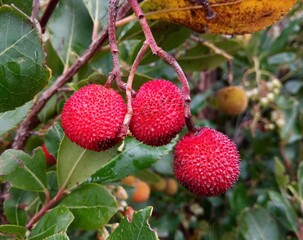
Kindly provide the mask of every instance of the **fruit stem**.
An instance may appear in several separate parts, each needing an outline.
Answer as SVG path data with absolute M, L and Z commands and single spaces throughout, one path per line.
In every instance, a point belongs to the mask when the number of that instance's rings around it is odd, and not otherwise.
M 33 4 L 32 8 L 33 7 L 31 15 L 32 23 L 33 21 L 34 23 L 37 18 L 39 10 L 40 4 L 39 5 L 39 0 L 33 0 Z
M 126 86 L 127 107 L 127 113 L 124 119 L 123 126 L 119 135 L 119 137 L 122 137 L 126 135 L 132 115 L 133 115 L 132 102 L 132 85 L 135 74 L 140 63 L 144 56 L 144 55 L 149 48 L 149 45 L 145 42 L 144 42 L 135 59 L 130 70 L 129 77 L 128 75 L 128 80 Z
M 45 31 L 47 23 L 51 16 L 59 1 L 60 0 L 50 0 L 46 8 L 44 13 L 41 18 L 40 23 L 41 29 L 43 34 Z
M 185 108 L 184 113 L 187 127 L 189 132 L 194 132 L 196 128 L 195 128 L 190 109 L 190 102 L 191 102 L 189 85 L 186 77 L 181 67 L 178 63 L 175 58 L 158 46 L 153 35 L 142 10 L 137 0 L 128 0 L 132 8 L 138 19 L 146 39 L 145 43 L 148 45 L 154 55 L 156 55 L 166 61 L 176 72 L 182 85 L 182 92 L 183 92 Z
M 110 87 L 112 83 L 113 80 L 116 79 L 116 82 L 120 90 L 121 89 L 125 89 L 125 83 L 122 81 L 121 76 L 120 66 L 119 59 L 119 50 L 118 50 L 116 37 L 115 30 L 115 24 L 117 19 L 118 9 L 119 0 L 109 0 L 108 17 L 108 36 L 110 49 L 112 56 L 113 65 L 113 69 L 109 76 L 105 85 L 106 87 Z

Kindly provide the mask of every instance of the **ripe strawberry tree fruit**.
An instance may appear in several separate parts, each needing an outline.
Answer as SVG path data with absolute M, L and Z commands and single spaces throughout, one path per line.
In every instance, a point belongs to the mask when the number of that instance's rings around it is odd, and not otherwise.
M 182 185 L 197 196 L 217 196 L 227 191 L 238 179 L 240 172 L 240 157 L 236 145 L 225 135 L 213 129 L 207 128 L 200 128 L 194 133 L 188 133 L 176 144 L 174 154 L 173 168 L 176 178 L 179 182 Z
M 94 84 L 90 84 L 76 91 L 66 102 L 62 111 L 62 126 L 65 133 L 70 139 L 73 142 L 84 148 L 96 151 L 103 151 L 108 149 L 120 141 L 118 137 L 126 112 L 126 106 L 122 97 L 112 89 L 106 88 L 101 85 Z
M 130 130 L 136 139 L 146 144 L 153 146 L 161 146 L 169 143 L 182 129 L 185 125 L 184 112 L 184 101 L 182 93 L 176 85 L 169 81 L 161 79 L 156 79 L 143 84 L 138 91 L 133 101 L 133 115 L 130 124 Z

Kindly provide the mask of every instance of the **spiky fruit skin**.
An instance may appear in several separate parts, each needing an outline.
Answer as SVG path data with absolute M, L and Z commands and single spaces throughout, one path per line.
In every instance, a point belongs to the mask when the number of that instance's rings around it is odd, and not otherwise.
M 76 91 L 66 102 L 62 111 L 62 126 L 65 133 L 70 140 L 75 143 L 84 148 L 96 151 L 103 151 L 108 149 L 115 145 L 120 140 L 118 137 L 127 109 L 123 99 L 119 94 L 112 89 L 106 88 L 104 86 L 95 84 L 90 84 Z
M 241 86 L 228 86 L 230 87 L 225 87 L 221 89 L 217 92 L 216 97 L 218 108 L 220 110 L 225 113 L 229 115 L 237 115 L 245 111 L 247 107 L 248 103 L 248 98 L 244 90 Z
M 185 125 L 184 112 L 184 102 L 183 95 L 178 87 L 169 81 L 161 79 L 156 79 L 143 84 L 138 91 L 132 103 L 133 111 L 133 115 L 130 124 L 130 130 L 136 139 L 148 145 L 155 146 L 160 146 L 168 144 L 182 129 Z
M 179 183 L 197 196 L 217 196 L 227 191 L 238 179 L 240 172 L 240 157 L 236 145 L 227 136 L 222 133 L 210 128 L 200 128 L 194 133 L 189 133 L 183 136 L 175 146 L 173 168 L 175 176 Z

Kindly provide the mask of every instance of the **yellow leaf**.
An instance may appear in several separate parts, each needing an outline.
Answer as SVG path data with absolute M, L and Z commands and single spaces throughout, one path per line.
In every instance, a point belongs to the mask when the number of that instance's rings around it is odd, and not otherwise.
M 184 25 L 198 32 L 208 32 L 222 34 L 239 34 L 250 33 L 262 30 L 266 27 L 271 25 L 288 13 L 292 6 L 295 4 L 296 0 L 215 0 L 209 0 L 212 11 L 217 15 L 211 19 L 207 19 L 205 10 L 200 4 L 194 3 L 190 0 L 145 0 L 141 6 L 146 15 L 146 18 L 150 20 L 163 20 Z

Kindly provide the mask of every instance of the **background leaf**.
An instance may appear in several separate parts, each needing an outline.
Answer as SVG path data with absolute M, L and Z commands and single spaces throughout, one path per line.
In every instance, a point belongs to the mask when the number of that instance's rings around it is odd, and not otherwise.
M 244 238 L 244 239 L 251 240 L 255 240 L 276 239 L 278 240 L 282 238 L 280 238 L 279 229 L 277 224 L 273 218 L 271 216 L 266 210 L 261 208 L 256 208 L 258 209 L 247 209 L 243 211 L 239 218 L 239 229 Z
M 64 199 L 61 203 L 61 205 L 65 206 L 72 212 L 75 217 L 73 222 L 73 226 L 82 229 L 97 229 L 101 226 L 107 223 L 117 211 L 117 204 L 114 197 L 111 194 L 106 188 L 100 185 L 96 184 L 85 184 L 74 191 Z
M 91 18 L 94 22 L 98 21 L 99 29 L 99 30 L 104 28 L 107 24 L 108 5 L 108 1 L 100 0 L 90 1 L 92 0 L 83 0 L 84 3 L 88 11 Z
M 6 217 L 10 224 L 12 224 L 20 226 L 25 226 L 27 221 L 27 213 L 25 209 L 25 206 L 27 206 L 33 203 L 38 197 L 37 193 L 23 191 L 23 190 L 12 188 L 10 188 L 9 195 L 10 193 L 10 198 L 5 200 L 3 204 L 3 207 L 4 213 Z
M 134 213 L 133 218 L 131 222 L 128 221 L 126 217 L 121 221 L 119 225 L 113 233 L 109 236 L 108 240 L 128 240 L 143 239 L 154 240 L 158 239 L 157 234 L 156 232 L 151 229 L 148 220 L 150 217 L 152 213 L 152 207 L 147 207 L 147 208 L 137 211 L 139 212 Z
M 286 226 L 287 228 L 292 230 L 296 233 L 298 233 L 298 228 L 297 221 L 298 217 L 295 211 L 292 206 L 288 200 L 284 195 L 277 192 L 271 191 L 269 191 L 269 197 L 270 195 L 271 202 L 269 202 L 269 208 L 273 214 L 275 214 L 282 224 Z
M 169 151 L 173 149 L 174 141 L 167 145 L 155 148 L 151 146 L 146 145 L 130 137 L 125 139 L 125 145 L 122 151 L 109 161 L 99 170 L 92 176 L 91 181 L 96 182 L 108 182 L 115 181 L 121 179 L 138 171 L 146 168 L 150 166 L 154 163 L 161 159 L 163 155 L 168 154 Z
M 81 54 L 87 48 L 91 41 L 92 29 L 92 22 L 87 10 L 85 6 L 81 0 L 74 0 L 72 1 L 60 1 L 53 14 L 49 22 L 48 26 L 50 35 L 50 39 L 54 49 L 58 54 L 65 66 L 66 69 L 69 66 L 74 57 Z
M 57 170 L 59 187 L 65 187 L 69 189 L 79 185 L 104 165 L 113 156 L 117 149 L 114 147 L 106 151 L 100 152 L 91 151 L 80 147 L 74 143 L 70 141 L 67 137 L 64 137 L 61 144 L 59 151 L 57 162 Z
M 26 14 L 26 15 L 31 16 L 32 8 L 32 1 L 30 0 L 24 0 L 20 1 L 12 0 L 1 0 L 0 2 L 0 6 L 6 4 L 8 5 L 13 4 L 20 10 Z
M 7 111 L 3 113 L 0 113 L 0 135 L 12 129 L 13 128 L 24 119 L 30 109 L 32 105 L 32 101 L 30 101 L 22 106 L 10 111 Z
M 17 239 L 24 239 L 26 231 L 26 228 L 21 226 L 14 225 L 8 224 L 4 225 L 1 225 L 0 228 L 0 232 L 11 235 L 13 235 L 17 236 Z
M 68 235 L 67 237 L 66 233 L 59 233 L 55 234 L 44 239 L 45 240 L 69 240 Z
M 1 154 L 0 159 L 0 175 L 4 181 L 9 181 L 13 187 L 31 191 L 44 191 L 46 188 L 46 163 L 45 156 L 41 148 L 37 148 L 34 152 L 32 157 L 20 150 L 16 150 L 10 149 Z
M 42 217 L 41 218 L 32 230 L 29 235 L 28 239 L 31 240 L 37 240 L 44 239 L 57 233 L 64 232 L 66 232 L 69 225 L 70 225 L 74 218 L 73 214 L 65 207 L 63 206 L 59 206 L 49 211 Z
M 59 149 L 60 144 L 64 136 L 64 133 L 62 128 L 60 124 L 59 123 L 55 123 L 48 131 L 45 136 L 45 144 L 49 152 L 56 158 L 57 158 L 57 154 Z
M 28 18 L 13 7 L 3 6 L 0 9 L 0 34 L 0 112 L 11 110 L 24 104 L 33 98 L 37 93 L 43 89 L 47 81 L 50 77 L 50 71 L 45 64 L 45 56 L 38 31 L 33 26 Z M 10 29 L 14 29 L 14 31 L 10 31 Z

